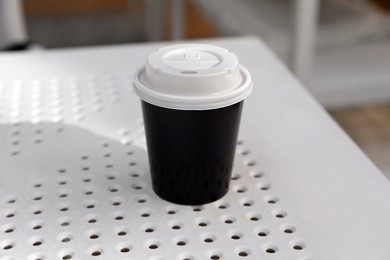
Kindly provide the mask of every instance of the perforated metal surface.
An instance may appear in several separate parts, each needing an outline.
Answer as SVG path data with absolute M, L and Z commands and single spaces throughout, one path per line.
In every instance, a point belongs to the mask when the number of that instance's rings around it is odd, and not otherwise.
M 256 39 L 237 39 L 214 42 L 235 51 L 242 62 L 252 73 L 255 85 L 254 93 L 246 100 L 230 192 L 219 201 L 201 207 L 179 206 L 160 200 L 151 189 L 139 100 L 132 91 L 132 74 L 156 45 L 38 53 L 26 55 L 2 55 L 0 61 L 0 139 L 0 260 L 77 259 L 178 259 L 376 259 L 390 258 L 388 231 L 390 227 L 389 186 L 385 179 L 330 120 Z
M 0 255 L 5 259 L 96 259 L 196 259 L 273 258 L 308 259 L 312 254 L 309 244 L 301 227 L 296 223 L 283 198 L 273 191 L 274 183 L 269 182 L 267 176 L 245 145 L 245 137 L 238 143 L 234 172 L 229 193 L 222 199 L 214 203 L 198 207 L 179 206 L 161 200 L 152 192 L 144 142 L 142 120 L 138 117 L 128 117 L 127 109 L 136 110 L 140 117 L 139 102 L 132 101 L 131 75 L 101 75 L 92 77 L 9 82 L 2 84 L 1 91 L 2 124 L 0 128 L 0 139 L 5 141 L 0 149 L 2 186 L 0 191 L 1 215 Z M 116 129 L 117 138 L 109 139 L 93 133 L 99 125 L 88 125 L 91 117 L 99 119 L 102 126 L 109 123 L 106 118 L 117 116 L 122 127 Z

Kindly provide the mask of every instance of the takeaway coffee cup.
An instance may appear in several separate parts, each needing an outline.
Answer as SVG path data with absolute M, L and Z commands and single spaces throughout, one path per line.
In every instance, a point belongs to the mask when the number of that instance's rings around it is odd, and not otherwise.
M 149 55 L 146 65 L 136 72 L 134 78 L 134 90 L 141 99 L 152 182 L 155 193 L 162 198 L 171 202 L 188 205 L 197 205 L 212 202 L 224 196 L 228 190 L 231 175 L 240 120 L 244 100 L 252 90 L 252 84 L 250 74 L 243 66 L 239 65 L 237 56 L 225 49 L 216 46 L 200 44 L 184 44 L 165 47 L 157 50 Z

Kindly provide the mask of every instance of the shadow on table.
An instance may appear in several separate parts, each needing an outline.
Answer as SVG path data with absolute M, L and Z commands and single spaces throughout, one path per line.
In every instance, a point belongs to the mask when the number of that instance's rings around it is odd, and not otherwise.
M 37 124 L 23 122 L 10 125 L 6 124 L 0 125 L 0 140 L 4 141 L 0 148 L 0 165 L 2 169 L 0 176 L 0 200 L 17 200 L 16 206 L 24 209 L 20 214 L 31 214 L 35 207 L 42 207 L 56 217 L 66 216 L 70 218 L 84 218 L 90 213 L 98 214 L 105 218 L 112 218 L 113 212 L 120 211 L 124 214 L 129 209 L 137 209 L 130 214 L 150 214 L 154 211 L 158 211 L 171 204 L 158 198 L 152 190 L 146 150 L 133 145 L 131 140 L 125 144 L 113 139 L 98 135 L 87 129 L 78 126 L 44 122 Z

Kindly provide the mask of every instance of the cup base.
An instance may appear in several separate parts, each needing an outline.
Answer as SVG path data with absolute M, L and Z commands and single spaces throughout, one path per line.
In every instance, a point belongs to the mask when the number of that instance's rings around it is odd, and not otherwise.
M 153 186 L 153 189 L 156 195 L 162 199 L 175 204 L 191 206 L 198 206 L 214 202 L 224 197 L 227 193 L 229 189 L 229 187 L 222 191 L 220 189 L 219 194 L 213 194 L 208 197 L 209 198 L 202 196 L 197 198 L 194 194 L 177 194 L 175 195 L 167 193 L 163 191 L 161 191 L 161 187 L 159 186 L 157 187 Z

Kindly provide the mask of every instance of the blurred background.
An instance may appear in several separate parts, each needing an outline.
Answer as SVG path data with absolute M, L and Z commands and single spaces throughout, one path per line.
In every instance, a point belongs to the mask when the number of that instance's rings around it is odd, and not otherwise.
M 207 0 L 23 0 L 0 0 L 0 47 L 1 51 L 22 50 L 29 51 L 68 47 L 118 44 L 138 42 L 252 35 L 260 36 L 276 54 L 330 113 L 341 126 L 390 179 L 390 0 Z

